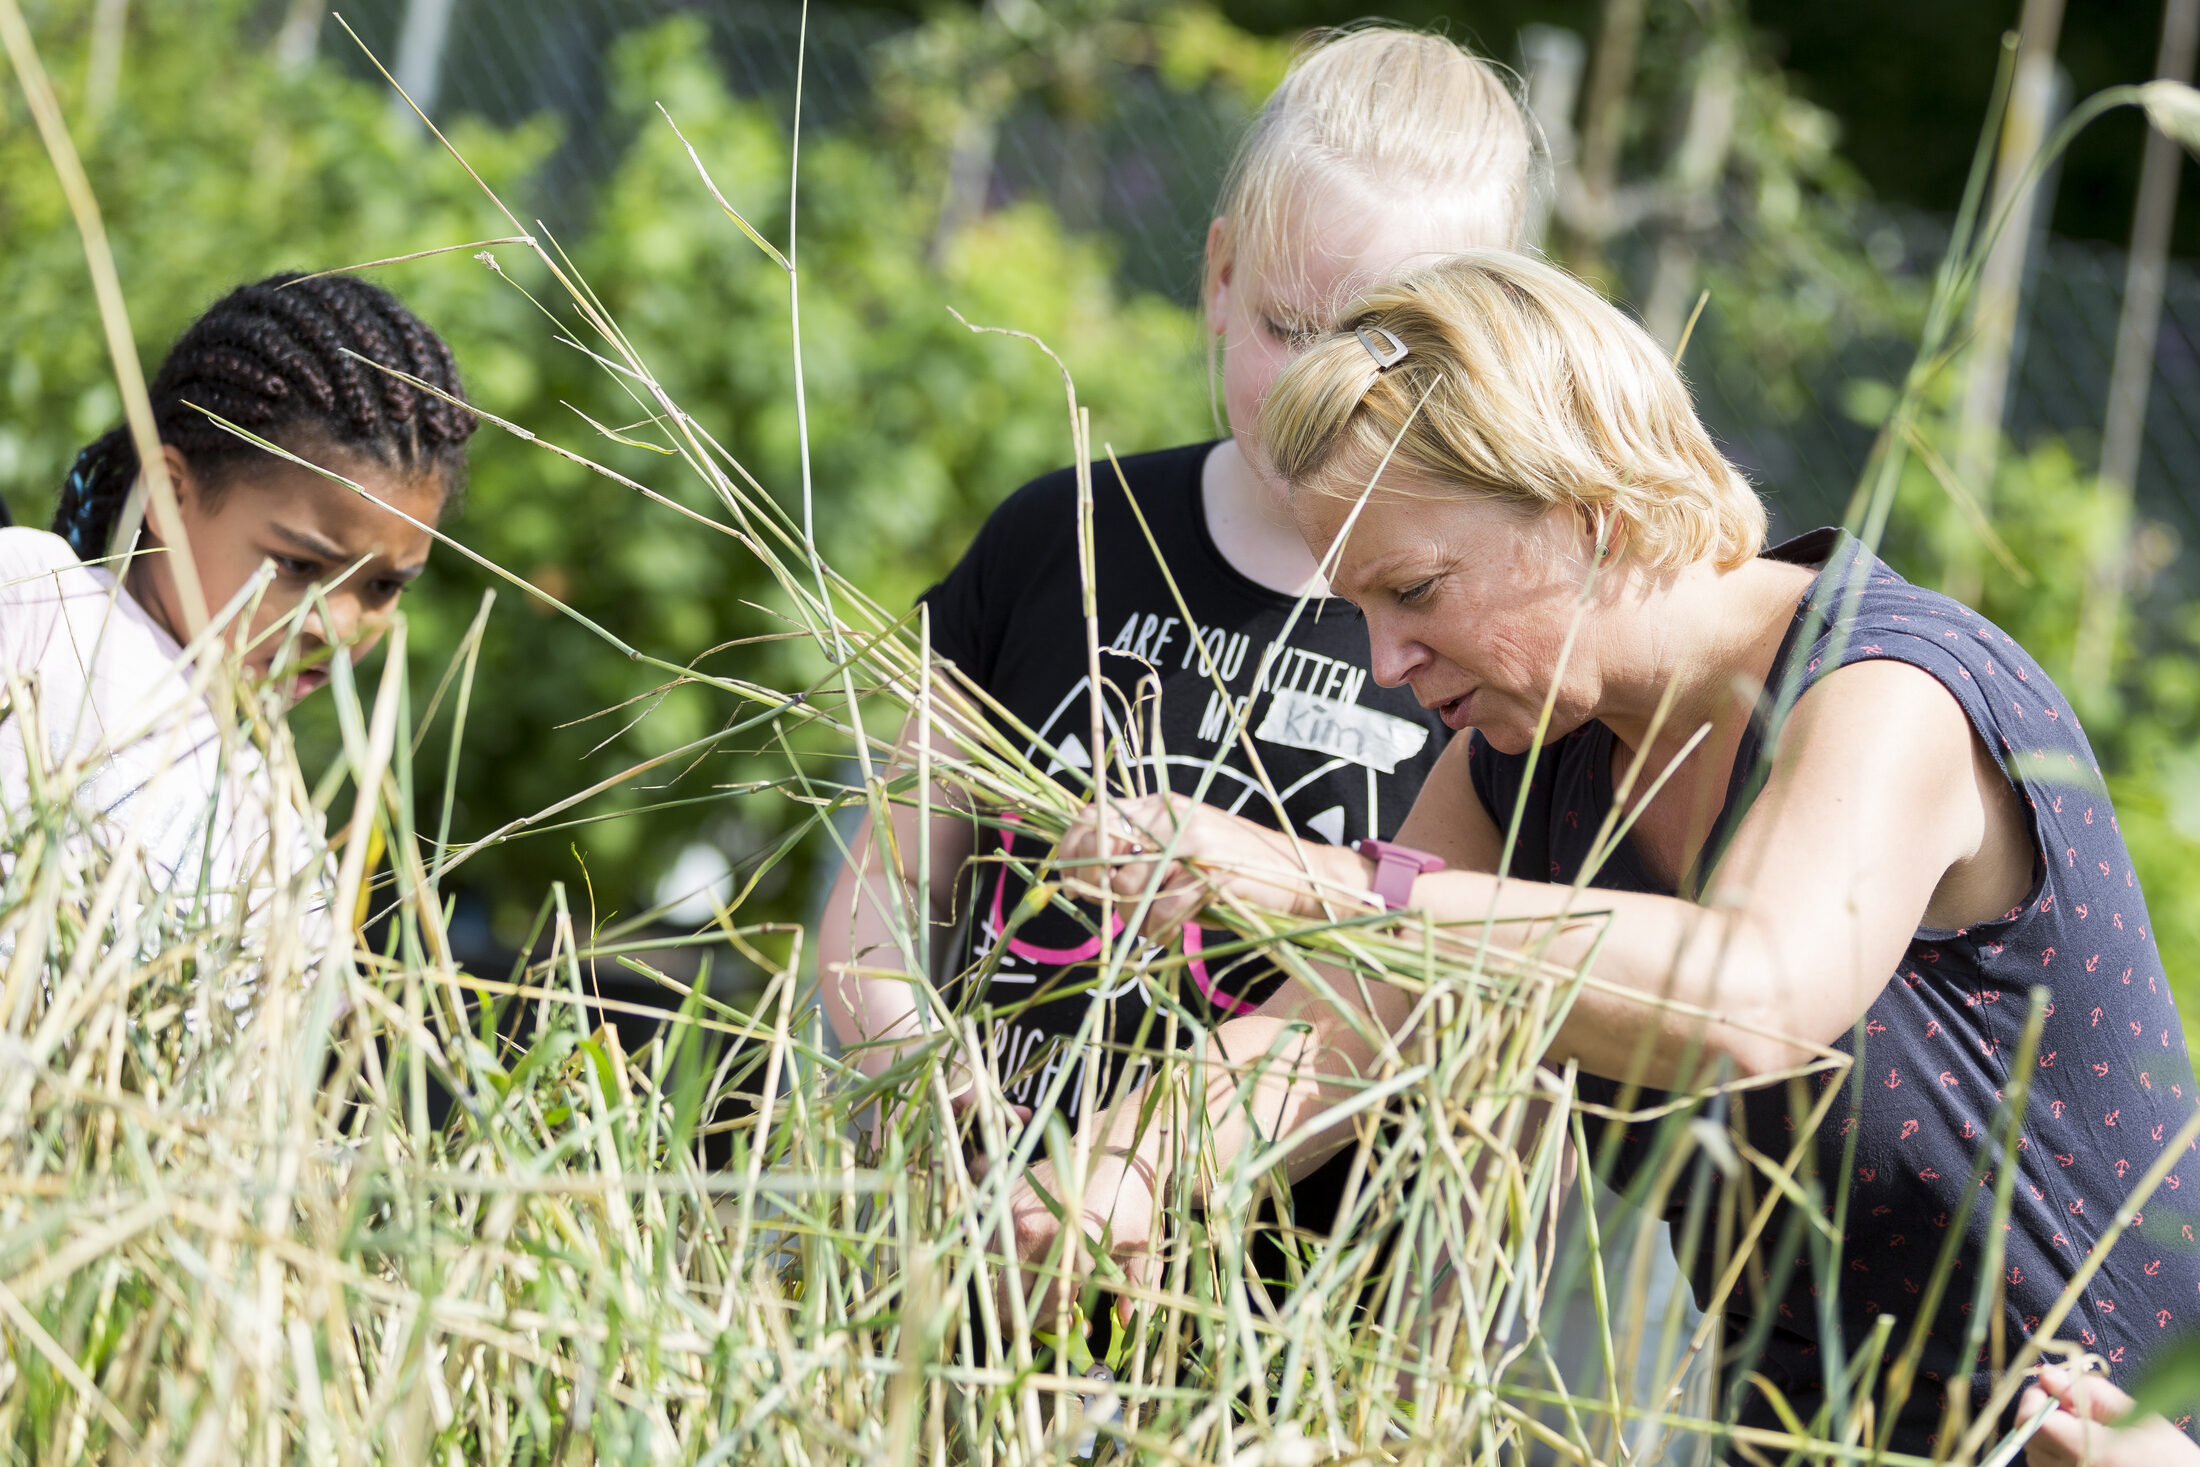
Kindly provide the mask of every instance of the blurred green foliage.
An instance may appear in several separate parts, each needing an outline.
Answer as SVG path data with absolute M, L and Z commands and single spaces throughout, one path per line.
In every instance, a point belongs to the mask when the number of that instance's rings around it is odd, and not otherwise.
M 1694 7 L 1659 0 L 1645 7 L 1638 41 L 1623 48 L 1623 82 L 1602 83 L 1602 51 L 1593 48 L 1570 133 L 1556 133 L 1552 218 L 1543 245 L 1556 258 L 1635 310 L 1662 344 L 1686 346 L 1681 362 L 1706 422 L 1758 482 L 1782 525 L 1796 530 L 1839 519 L 1853 486 L 1858 436 L 1825 426 L 1818 401 L 1857 360 L 1904 356 L 1922 320 L 1927 284 L 1906 258 L 1903 236 L 1843 154 L 1838 119 L 1803 97 L 1775 54 L 1774 40 L 1729 4 Z
M 1911 334 L 1924 307 L 1922 281 L 1884 268 L 1889 231 L 1861 180 L 1839 150 L 1840 126 L 1830 114 L 1797 95 L 1791 80 L 1768 55 L 1764 38 L 1739 29 L 1726 40 L 1742 57 L 1736 68 L 1733 133 L 1718 198 L 1716 230 L 1703 230 L 1701 287 L 1708 291 L 1704 341 L 1722 374 L 1729 404 L 1761 412 L 1767 421 L 1787 421 L 1813 411 L 1828 363 L 1858 340 Z M 1677 41 L 1661 69 L 1691 81 L 1691 54 Z M 1645 99 L 1645 111 L 1661 100 L 1678 112 L 1683 97 Z
M 104 115 L 89 115 L 83 99 L 93 7 L 58 4 L 30 6 L 31 20 L 101 205 L 148 376 L 168 343 L 212 300 L 235 284 L 284 268 L 312 269 L 512 232 L 462 171 L 436 163 L 432 142 L 390 126 L 384 98 L 313 67 L 286 73 L 244 37 L 242 0 L 185 0 L 173 5 L 133 7 L 117 93 Z M 79 445 L 118 420 L 120 411 L 79 238 L 13 77 L 0 94 L 0 370 L 0 488 L 19 521 L 41 522 Z M 431 320 L 462 320 L 469 376 L 490 394 L 532 388 L 525 302 L 498 300 L 455 270 L 409 265 L 385 277 Z M 554 141 L 542 128 L 497 133 L 461 124 L 453 136 L 486 180 L 507 189 L 521 183 Z
M 1155 298 L 1121 299 L 1106 256 L 1033 206 L 995 212 L 953 237 L 934 269 L 926 264 L 937 196 L 890 151 L 856 139 L 826 139 L 803 152 L 800 230 L 804 362 L 818 543 L 827 560 L 888 607 L 904 606 L 950 564 L 985 513 L 1009 489 L 1067 457 L 1066 415 L 1060 377 L 1029 343 L 968 332 L 949 312 L 1037 333 L 1064 353 L 1101 435 L 1127 450 L 1199 437 L 1212 430 L 1197 335 L 1187 314 Z M 800 469 L 786 279 L 707 202 L 686 152 L 660 119 L 640 137 L 600 198 L 594 232 L 574 252 L 583 274 L 664 383 L 791 512 L 799 505 Z M 469 544 L 559 593 L 628 640 L 676 660 L 781 628 L 747 604 L 772 599 L 759 570 L 732 547 L 594 477 L 536 453 L 494 462 L 483 452 L 478 492 L 462 528 Z M 522 667 L 559 671 L 499 686 L 499 725 L 469 739 L 465 801 L 498 800 L 467 828 L 570 792 L 583 772 L 542 745 L 554 725 L 650 691 L 656 683 L 553 619 L 521 615 L 498 634 Z M 629 36 L 614 61 L 614 106 L 639 117 L 661 101 L 706 160 L 732 204 L 771 240 L 786 241 L 787 142 L 779 120 L 728 98 L 691 21 Z M 685 840 L 703 832 L 737 858 L 756 852 L 798 812 L 770 796 L 731 809 L 691 806 L 589 828 L 585 848 L 602 899 L 607 869 L 627 910 Z M 524 422 L 706 511 L 703 487 L 676 462 L 594 438 L 560 401 L 617 426 L 645 413 L 578 353 L 551 351 Z M 738 711 L 692 686 L 657 700 L 586 773 L 668 750 L 711 731 Z M 731 648 L 703 665 L 772 687 L 800 688 L 820 672 L 805 642 Z M 676 799 L 721 783 L 784 772 L 784 755 L 769 749 L 758 757 L 709 760 L 671 790 L 623 790 L 610 806 Z M 522 892 L 539 890 L 562 851 L 510 856 Z M 482 788 L 482 766 L 505 771 Z
M 947 566 L 998 498 L 1067 455 L 1059 377 L 1027 342 L 969 333 L 949 313 L 1038 333 L 1064 354 L 1101 439 L 1126 452 L 1215 432 L 1196 319 L 1160 298 L 1126 292 L 1106 246 L 1033 202 L 979 211 L 949 232 L 953 155 L 1022 88 L 1073 93 L 1099 67 L 1141 67 L 1240 114 L 1272 83 L 1284 49 L 1236 30 L 1211 9 L 1090 0 L 1083 32 L 1046 11 L 1006 5 L 1001 29 L 949 11 L 878 57 L 879 124 L 858 135 L 805 138 L 798 237 L 818 538 L 827 557 L 886 606 L 904 606 Z M 287 72 L 271 58 L 252 0 L 178 0 L 131 8 L 118 85 L 102 116 L 86 106 L 90 7 L 50 3 L 30 11 L 104 206 L 146 362 L 229 285 L 281 268 L 320 269 L 511 233 L 511 226 L 429 136 L 392 121 L 386 94 L 324 62 Z M 792 511 L 801 485 L 786 279 L 711 203 L 656 104 L 676 118 L 734 204 L 773 241 L 788 240 L 786 117 L 728 95 L 700 24 L 691 18 L 627 36 L 611 58 L 613 125 L 635 140 L 565 249 L 671 393 Z M 1853 341 L 1900 327 L 1916 293 L 1871 264 L 1869 207 L 1824 114 L 1799 101 L 1760 43 L 1738 31 L 1734 129 L 1712 193 L 1717 229 L 1684 217 L 1680 235 L 1713 299 L 1687 357 L 1693 376 L 1776 416 L 1815 412 L 1828 370 Z M 459 540 L 654 655 L 786 689 L 817 676 L 814 651 L 797 642 L 736 642 L 777 632 L 770 585 L 735 544 L 533 445 L 485 426 L 465 507 L 447 526 Z M 743 710 L 718 693 L 670 689 L 562 616 L 444 553 L 408 600 L 417 687 L 432 686 L 486 589 L 499 585 L 455 794 L 457 837 L 476 836 L 720 727 Z M 19 99 L 8 93 L 0 115 L 0 492 L 21 521 L 42 522 L 73 451 L 118 413 L 76 236 Z M 461 251 L 379 272 L 452 342 L 477 399 L 490 410 L 709 514 L 717 507 L 686 465 L 598 435 L 587 418 L 648 438 L 648 409 L 573 347 L 520 291 L 554 299 L 525 250 L 497 247 L 501 278 Z M 2187 1015 L 2200 1019 L 2200 620 L 2164 589 L 2127 622 L 2113 702 L 2087 712 Z M 784 772 L 782 752 L 748 750 L 658 770 L 560 818 L 584 820 L 484 852 L 464 874 L 513 938 L 550 880 L 585 878 L 597 915 L 638 910 L 684 846 L 707 839 L 738 860 L 764 851 L 807 811 L 779 796 L 713 797 L 719 786 Z M 1982 608 L 2064 674 L 2093 524 L 2090 469 L 2053 440 L 2005 456 L 1992 495 L 1998 528 L 2033 579 L 1989 578 Z M 452 140 L 521 216 L 556 129 L 539 122 L 503 132 L 460 123 Z M 1968 532 L 1924 467 L 1913 465 L 1886 554 L 1920 579 Z M 1635 116 L 1676 118 L 1708 56 L 1703 40 L 1652 28 Z M 825 843 L 813 842 L 765 890 L 779 914 L 805 915 Z M 1638 173 L 1666 167 L 1654 126 L 1628 145 Z M 327 709 L 307 705 L 302 729 L 325 740 Z M 436 731 L 419 767 L 441 773 Z M 1849 405 L 1869 421 L 1869 385 Z
M 805 139 L 799 236 L 805 360 L 818 536 L 826 557 L 887 606 L 903 606 L 949 565 L 992 503 L 1068 455 L 1061 377 L 1027 342 L 971 333 L 948 313 L 1032 331 L 1062 351 L 1101 438 L 1128 452 L 1213 432 L 1199 333 L 1189 314 L 1159 299 L 1121 297 L 1106 253 L 1031 206 L 987 214 L 927 264 L 938 191 L 923 169 L 870 138 Z M 319 269 L 513 232 L 433 140 L 390 123 L 384 95 L 319 66 L 285 77 L 254 41 L 243 4 L 195 1 L 135 9 L 115 108 L 81 143 L 109 222 L 147 367 L 193 314 L 229 285 L 280 268 Z M 728 95 L 692 19 L 628 36 L 613 59 L 613 104 L 639 125 L 636 144 L 600 194 L 589 234 L 564 247 L 671 394 L 791 510 L 800 485 L 786 279 L 713 205 L 656 104 L 674 116 L 732 202 L 770 239 L 788 239 L 785 121 Z M 569 462 L 485 425 L 453 536 L 656 656 L 788 689 L 817 676 L 814 655 L 793 642 L 710 649 L 782 629 L 766 612 L 773 589 L 739 547 Z M 662 680 L 505 585 L 487 634 L 457 786 L 455 836 L 476 836 L 731 721 L 739 706 L 692 686 L 653 696 Z M 0 489 L 20 521 L 42 522 L 74 450 L 118 412 L 77 240 L 18 101 L 0 138 L 1 378 L 9 397 L 0 438 Z M 513 285 L 550 300 L 522 248 L 496 248 L 504 281 L 461 253 L 385 269 L 380 276 L 451 340 L 474 395 L 486 408 L 709 514 L 716 502 L 681 461 L 603 439 L 573 409 L 620 429 L 649 413 L 543 319 Z M 784 770 L 784 755 L 769 751 L 665 767 L 564 817 L 649 812 L 523 839 L 482 854 L 465 873 L 513 938 L 551 879 L 586 880 L 598 917 L 638 910 L 684 845 L 707 838 L 741 859 L 806 812 L 776 796 L 698 800 L 726 783 Z M 407 599 L 420 688 L 431 687 L 493 578 L 445 551 Z M 527 172 L 553 142 L 546 128 L 460 128 L 453 142 L 525 219 Z M 83 66 L 84 21 L 49 10 L 38 33 L 64 93 Z M 789 916 L 803 913 L 808 885 L 798 864 L 774 881 Z M 311 737 L 328 712 L 308 705 L 300 724 Z M 432 739 L 421 768 L 443 768 Z
M 2200 1048 L 2200 611 L 2166 572 L 2177 550 L 2166 527 L 2142 523 L 2133 538 L 2134 604 L 2119 625 L 2110 689 L 2095 706 L 2076 705 L 2108 784 L 2122 834 L 2142 878 L 2154 934 L 2191 1043 Z M 2025 647 L 2067 692 L 2074 687 L 2073 662 L 2080 605 L 2107 517 L 2099 510 L 2094 472 L 2063 438 L 2045 437 L 2026 446 L 2005 446 L 1991 483 L 1992 523 L 2015 568 L 1989 557 L 1978 609 Z M 1881 555 L 1918 584 L 1938 585 L 1940 570 L 1978 551 L 1976 530 L 1923 461 L 1910 457 Z M 1875 427 L 1893 401 L 1892 387 L 1862 380 L 1850 385 L 1848 410 Z M 1954 427 L 1944 425 L 1936 435 L 1953 443 Z

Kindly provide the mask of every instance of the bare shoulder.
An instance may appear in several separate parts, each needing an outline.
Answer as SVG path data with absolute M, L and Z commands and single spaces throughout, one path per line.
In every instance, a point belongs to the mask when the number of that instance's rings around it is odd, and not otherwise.
M 2031 878 L 2036 846 L 2019 797 L 1955 694 L 1930 673 L 1903 661 L 1874 657 L 1830 672 L 1798 700 L 1775 759 L 1772 782 L 1819 792 L 1817 803 L 1874 811 L 1885 836 L 1935 850 L 1947 863 L 1927 911 L 1928 925 L 1954 927 L 1991 918 L 2023 898 Z
M 1768 789 L 1786 788 L 1794 797 L 1793 805 L 1857 808 L 1884 804 L 1898 819 L 1913 815 L 1919 823 L 1945 821 L 1970 788 L 1977 737 L 1961 704 L 1932 674 L 1902 661 L 1876 658 L 1838 668 L 1818 680 L 1798 698 L 1778 738 L 1768 776 Z
M 1889 658 L 1874 658 L 1838 668 L 1818 680 L 1797 700 L 1782 739 L 1783 752 L 1806 747 L 1821 757 L 1893 758 L 1910 767 L 1937 758 L 1950 761 L 1950 769 L 1964 767 L 1976 737 L 1968 717 L 1955 695 L 1932 674 L 1909 663 Z

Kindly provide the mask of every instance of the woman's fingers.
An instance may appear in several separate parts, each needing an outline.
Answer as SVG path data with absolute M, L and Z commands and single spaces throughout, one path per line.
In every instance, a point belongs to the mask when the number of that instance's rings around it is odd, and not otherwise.
M 1090 806 L 1075 821 L 1057 856 L 1068 889 L 1089 901 L 1110 895 L 1120 903 L 1149 902 L 1143 927 L 1147 936 L 1164 941 L 1220 900 L 1286 913 L 1301 906 L 1308 887 L 1303 851 L 1292 839 L 1238 817 L 1172 794 L 1111 801 L 1105 812 Z
M 2063 1425 L 2074 1429 L 2080 1424 L 2060 1409 L 2049 1416 L 2026 1445 L 2026 1467 L 2069 1467 L 2077 1460 L 2072 1445 L 2065 1441 L 2063 1431 L 2053 1429 Z M 2019 1420 L 2028 1421 L 2049 1401 L 2049 1396 L 2036 1385 L 2027 1388 L 2019 1402 Z
M 2052 1398 L 2058 1408 L 2048 1415 L 2027 1447 L 2027 1467 L 2174 1467 L 2200 1467 L 2200 1447 L 2158 1414 L 2132 1422 L 2133 1398 L 2105 1378 L 2045 1366 L 2019 1403 L 2020 1416 L 2027 1420 Z
M 2028 1467 L 2071 1467 L 2083 1461 L 2093 1467 L 2122 1467 L 2119 1456 L 2113 1449 L 2118 1431 L 2098 1421 L 2083 1418 L 2059 1408 L 2048 1416 L 2027 1447 Z
M 1174 795 L 1112 800 L 1106 807 L 1088 806 L 1073 823 L 1056 858 L 1070 893 L 1093 903 L 1109 898 L 1120 904 L 1149 902 L 1143 926 L 1147 936 L 1163 939 L 1197 916 L 1208 900 L 1208 884 L 1176 859 L 1163 864 L 1159 855 L 1175 846 L 1177 855 L 1186 855 L 1190 831 L 1178 834 L 1185 812 L 1198 808 Z
M 1169 845 L 1179 826 L 1179 797 L 1150 796 L 1109 800 L 1104 811 L 1097 805 L 1088 805 L 1074 820 L 1063 846 L 1064 856 L 1090 862 L 1157 853 Z
M 2037 1381 L 2068 1411 L 2087 1420 L 2108 1423 L 2119 1422 L 2134 1407 L 2133 1399 L 2105 1377 L 2070 1371 L 2066 1368 L 2049 1366 L 2041 1369 Z
M 982 1183 L 990 1172 L 992 1159 L 985 1129 L 979 1122 L 980 1101 L 974 1080 L 951 1095 L 949 1100 L 950 1110 L 960 1132 L 965 1166 L 972 1183 Z M 1004 1107 L 1019 1128 L 1029 1123 L 1033 1113 L 1029 1106 L 1004 1102 Z M 1006 1138 L 1013 1147 L 1015 1136 L 1013 1129 Z
M 1142 1244 L 1120 1252 L 1118 1261 L 1129 1287 L 1117 1296 L 1114 1310 L 1118 1318 L 1125 1325 L 1131 1324 L 1135 1313 L 1141 1302 L 1140 1294 L 1153 1284 L 1154 1261 L 1151 1248 Z
M 1034 1324 L 1042 1324 L 1053 1311 L 1053 1280 L 1044 1270 L 1051 1264 L 1063 1231 L 1054 1207 L 1059 1205 L 1059 1190 L 1054 1184 L 1051 1167 L 1042 1161 L 1017 1185 L 1009 1208 L 1016 1255 L 1015 1268 L 1004 1270 L 1001 1280 L 1004 1307 L 1009 1303 L 1004 1292 L 1012 1287 L 1021 1291 Z M 1076 1238 L 1071 1238 L 1059 1267 L 1077 1271 Z
M 1072 1302 L 1083 1294 L 1086 1279 L 1099 1270 L 1094 1258 L 1101 1245 L 1135 1291 L 1150 1283 L 1149 1239 L 1154 1236 L 1156 1206 L 1149 1166 L 1118 1156 L 1102 1158 L 1088 1179 L 1076 1227 L 1069 1228 L 1046 1199 L 1066 1207 L 1050 1166 L 1041 1162 L 1019 1186 L 1010 1207 L 1019 1264 L 1013 1275 L 1024 1291 L 1033 1324 L 1043 1328 L 1059 1308 L 1060 1291 L 1066 1289 Z
M 949 1103 L 951 1112 L 959 1122 L 967 1124 L 979 1107 L 980 1103 L 976 1083 L 972 1080 L 950 1096 Z M 1006 1110 L 1020 1123 L 1028 1123 L 1033 1113 L 1030 1106 L 1004 1102 Z

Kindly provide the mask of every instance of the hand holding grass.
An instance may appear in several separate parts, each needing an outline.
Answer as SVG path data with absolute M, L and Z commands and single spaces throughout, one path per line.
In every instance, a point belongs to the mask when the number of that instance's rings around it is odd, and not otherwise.
M 1355 905 L 1373 900 L 1368 894 L 1370 862 L 1348 851 L 1306 843 L 1174 793 L 1111 801 L 1106 808 L 1087 806 L 1064 836 L 1057 864 L 1070 874 L 1067 884 L 1080 895 L 1096 900 L 1104 893 L 1125 906 L 1150 900 L 1143 917 L 1143 930 L 1157 941 L 1168 940 L 1210 907 L 1242 908 L 1292 916 L 1316 916 L 1325 897 Z
M 966 1170 L 974 1182 L 982 1182 L 992 1168 L 994 1156 L 986 1140 L 976 1080 L 964 1071 L 959 1085 L 950 1096 L 949 1104 L 961 1141 L 961 1152 Z M 1030 1106 L 1006 1103 L 1004 1108 L 1019 1126 L 1029 1124 L 1033 1113 Z
M 1079 1193 L 1072 1197 L 1061 1184 L 1057 1167 L 1050 1160 L 1036 1163 L 1018 1183 L 1009 1208 L 1021 1269 L 1002 1275 L 1004 1289 L 1013 1276 L 1027 1293 L 1033 1320 L 1047 1326 L 1064 1304 L 1060 1287 L 1068 1285 L 1071 1304 L 1083 1295 L 1087 1280 L 1098 1271 L 1096 1257 L 1103 1250 L 1134 1291 L 1150 1284 L 1162 1191 L 1160 1164 L 1136 1146 L 1110 1146 L 1095 1153 Z M 1135 1303 L 1133 1294 L 1119 1294 L 1115 1312 L 1127 1322 Z M 1065 1236 L 1063 1224 L 1074 1204 L 1078 1225 Z
M 2028 1467 L 2074 1467 L 2081 1462 L 2096 1467 L 2200 1467 L 2200 1446 L 2160 1415 L 2126 1423 L 2135 1403 L 2130 1396 L 2104 1377 L 2081 1374 L 2059 1366 L 2043 1366 L 2019 1404 L 2019 1419 L 2028 1420 L 2052 1398 L 2059 1408 L 2047 1417 L 2025 1451 Z

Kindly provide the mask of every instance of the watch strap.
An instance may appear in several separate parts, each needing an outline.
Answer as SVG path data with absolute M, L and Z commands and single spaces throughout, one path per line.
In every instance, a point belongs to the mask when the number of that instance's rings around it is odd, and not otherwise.
M 1371 889 L 1387 910 L 1401 910 L 1409 906 L 1414 883 L 1419 875 L 1443 870 L 1447 864 L 1441 857 L 1407 846 L 1373 837 L 1355 842 L 1354 850 L 1376 862 Z

